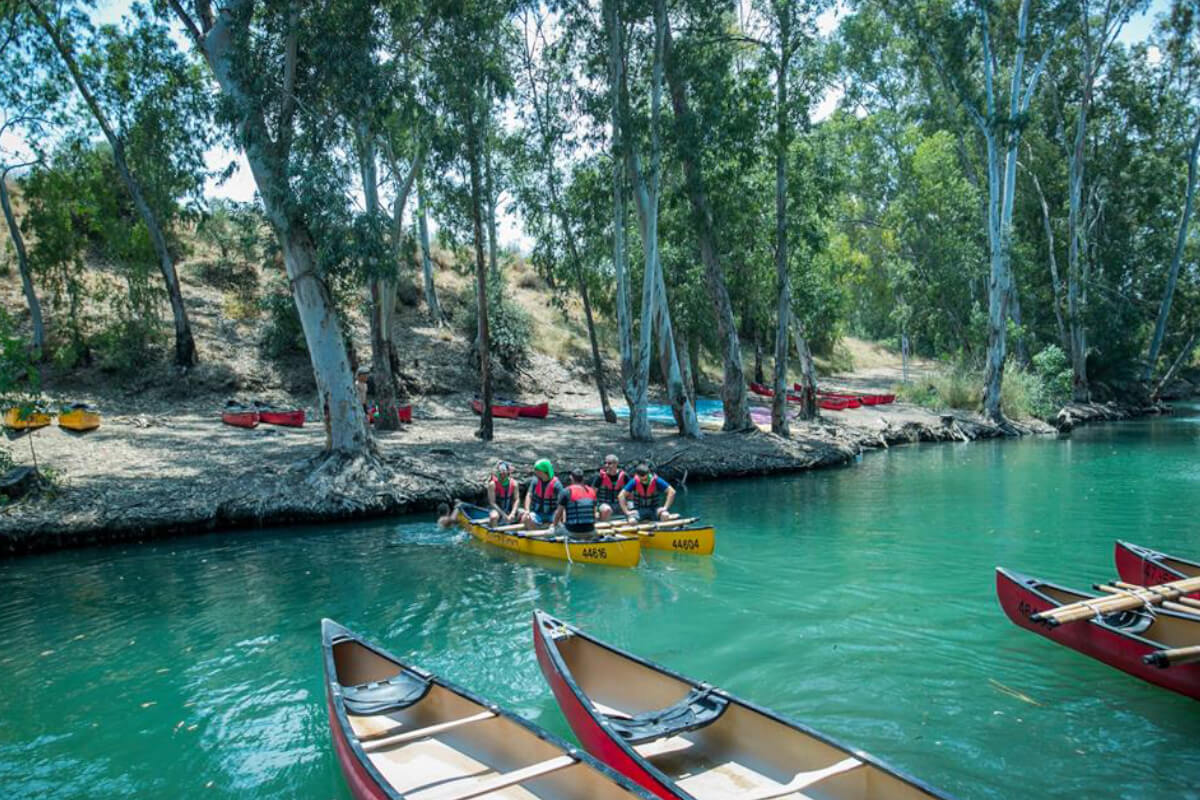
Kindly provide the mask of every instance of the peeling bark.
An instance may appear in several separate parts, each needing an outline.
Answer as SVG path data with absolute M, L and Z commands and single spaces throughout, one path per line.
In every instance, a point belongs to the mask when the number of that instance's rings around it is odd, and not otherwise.
M 11 206 L 7 183 L 7 169 L 0 176 L 0 202 L 16 253 L 19 273 L 21 277 L 23 292 L 30 311 L 32 330 L 32 349 L 37 360 L 42 360 L 45 349 L 45 333 L 40 304 L 33 281 L 24 241 Z

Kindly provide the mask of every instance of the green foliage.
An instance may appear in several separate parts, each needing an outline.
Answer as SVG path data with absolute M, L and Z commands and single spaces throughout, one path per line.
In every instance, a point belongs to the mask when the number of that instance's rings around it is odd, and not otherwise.
M 507 299 L 503 277 L 493 276 L 488 285 L 488 305 L 489 343 L 491 356 L 511 370 L 526 362 L 532 338 L 533 323 L 527 312 L 513 300 Z M 461 316 L 461 332 L 473 342 L 478 334 L 478 320 L 476 292 L 472 292 L 467 312 Z
M 263 351 L 268 357 L 279 360 L 308 352 L 303 330 L 293 297 L 281 280 L 275 283 L 260 300 L 260 307 L 266 316 L 261 342 Z

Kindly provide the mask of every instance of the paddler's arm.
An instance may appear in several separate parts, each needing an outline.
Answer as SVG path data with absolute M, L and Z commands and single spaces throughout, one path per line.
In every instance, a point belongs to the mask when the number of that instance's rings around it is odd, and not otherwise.
M 499 507 L 496 500 L 495 489 L 495 484 L 490 481 L 487 484 L 487 492 L 489 508 L 498 511 L 503 517 L 504 513 Z
M 671 505 L 676 495 L 676 491 L 668 482 L 666 490 L 666 498 L 662 508 L 663 512 L 668 512 Z
M 627 500 L 628 494 L 626 489 L 622 489 L 619 493 L 617 499 L 622 511 L 627 517 L 632 516 L 633 512 L 631 512 L 627 504 Z

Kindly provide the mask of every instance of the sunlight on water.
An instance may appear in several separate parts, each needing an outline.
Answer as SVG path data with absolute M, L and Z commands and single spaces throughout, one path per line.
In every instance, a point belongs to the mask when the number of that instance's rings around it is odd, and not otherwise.
M 682 494 L 682 509 L 718 525 L 717 553 L 712 559 L 651 552 L 636 571 L 528 559 L 482 546 L 458 531 L 437 531 L 428 518 L 230 534 L 38 556 L 0 562 L 0 665 L 6 678 L 0 728 L 0 783 L 12 797 L 64 796 L 347 797 L 329 742 L 320 670 L 319 619 L 333 617 L 413 661 L 455 679 L 564 735 L 569 734 L 532 656 L 530 611 L 539 606 L 623 647 L 803 720 L 961 797 L 1200 797 L 1200 705 L 1125 675 L 1009 624 L 995 601 L 993 569 L 998 564 L 1081 588 L 1113 576 L 1112 541 L 1121 538 L 1200 556 L 1194 513 L 1200 502 L 1200 428 L 1193 417 L 1084 428 L 1070 439 L 919 446 L 868 454 L 854 467 L 808 474 L 697 485 Z

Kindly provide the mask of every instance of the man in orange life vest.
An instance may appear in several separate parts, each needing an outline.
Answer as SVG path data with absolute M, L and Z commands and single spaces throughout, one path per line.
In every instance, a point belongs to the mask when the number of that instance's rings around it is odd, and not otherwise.
M 591 485 L 596 491 L 598 505 L 597 510 L 598 519 L 605 521 L 609 520 L 614 509 L 618 507 L 618 495 L 621 490 L 629 481 L 629 476 L 620 468 L 618 458 L 615 454 L 608 454 L 604 460 L 604 466 L 592 480 Z
M 500 460 L 496 465 L 493 477 L 488 481 L 487 489 L 490 525 L 514 523 L 520 511 L 520 491 L 518 482 L 510 477 L 511 469 L 508 463 Z
M 575 468 L 570 474 L 570 485 L 559 496 L 553 522 L 556 526 L 565 524 L 566 531 L 571 534 L 594 535 L 597 491 L 586 483 L 583 472 Z
M 646 463 L 641 463 L 636 467 L 634 478 L 619 492 L 618 499 L 622 510 L 631 522 L 644 521 L 664 521 L 672 518 L 669 508 L 674 499 L 676 492 L 666 481 L 651 472 Z M 632 499 L 633 507 L 629 506 Z
M 548 525 L 553 517 L 556 507 L 559 494 L 564 490 L 562 484 L 554 475 L 553 467 L 549 459 L 542 459 L 533 464 L 534 478 L 530 480 L 525 496 L 524 508 L 520 517 L 526 529 L 533 529 Z

